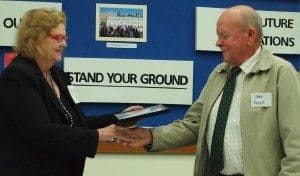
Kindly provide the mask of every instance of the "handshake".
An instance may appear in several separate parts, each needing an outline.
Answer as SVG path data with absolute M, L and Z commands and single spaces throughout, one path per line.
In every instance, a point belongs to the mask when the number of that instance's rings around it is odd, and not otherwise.
M 127 146 L 140 147 L 148 144 L 152 144 L 152 135 L 149 129 L 145 128 L 137 127 L 127 127 L 127 128 L 113 124 L 104 128 L 98 129 L 99 139 L 99 141 L 115 141 L 118 143 L 124 145 L 122 146 Z
M 126 124 L 124 125 L 124 123 L 119 125 L 113 124 L 112 124 L 106 127 L 98 129 L 99 141 L 115 141 L 120 144 L 124 146 L 131 146 L 138 147 L 143 146 L 148 144 L 152 144 L 152 135 L 149 129 L 145 128 L 142 128 L 133 126 L 134 124 L 135 123 L 130 124 Z M 140 110 L 144 109 L 143 106 L 131 106 L 122 111 L 127 112 Z

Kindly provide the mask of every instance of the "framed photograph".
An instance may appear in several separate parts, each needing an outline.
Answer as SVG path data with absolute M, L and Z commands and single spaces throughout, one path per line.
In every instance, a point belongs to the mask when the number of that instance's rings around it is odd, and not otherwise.
M 147 38 L 147 5 L 136 5 L 120 4 L 116 4 L 96 3 L 96 40 L 101 41 L 111 41 L 134 42 L 146 42 Z

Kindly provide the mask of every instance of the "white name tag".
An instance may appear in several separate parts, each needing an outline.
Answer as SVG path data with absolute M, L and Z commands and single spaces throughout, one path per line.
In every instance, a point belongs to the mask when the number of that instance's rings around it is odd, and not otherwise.
M 272 94 L 270 93 L 251 93 L 251 107 L 271 107 L 272 105 Z
M 75 93 L 75 90 L 73 86 L 71 85 L 69 85 L 67 86 L 70 94 L 73 100 L 76 104 L 80 103 L 80 102 Z

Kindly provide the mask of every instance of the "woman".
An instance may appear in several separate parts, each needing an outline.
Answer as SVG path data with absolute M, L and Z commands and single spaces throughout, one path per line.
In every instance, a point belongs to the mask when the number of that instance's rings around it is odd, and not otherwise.
M 112 116 L 107 115 L 105 118 L 93 117 L 86 118 L 79 108 L 74 102 L 69 92 L 67 87 L 70 83 L 65 73 L 54 65 L 62 60 L 62 52 L 67 44 L 67 37 L 65 28 L 66 22 L 66 18 L 64 13 L 53 9 L 35 9 L 27 12 L 23 17 L 20 26 L 18 27 L 16 45 L 15 49 L 18 54 L 11 64 L 2 72 L 0 79 L 0 137 L 3 142 L 0 146 L 0 175 L 11 176 L 80 176 L 83 172 L 85 157 L 94 157 L 99 141 L 106 141 L 113 138 L 127 141 L 129 140 L 116 125 L 108 125 L 114 122 Z M 141 106 L 133 106 L 126 110 L 141 109 Z

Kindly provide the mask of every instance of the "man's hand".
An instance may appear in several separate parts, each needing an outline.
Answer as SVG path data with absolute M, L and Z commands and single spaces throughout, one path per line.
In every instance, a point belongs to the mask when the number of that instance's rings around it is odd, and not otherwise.
M 126 142 L 121 140 L 117 140 L 118 143 L 122 143 L 125 146 L 130 145 L 128 146 L 139 147 L 149 144 L 152 144 L 152 135 L 150 130 L 145 128 L 135 127 L 131 127 L 133 128 L 128 128 L 123 131 L 129 136 L 127 137 L 131 139 L 130 142 Z

